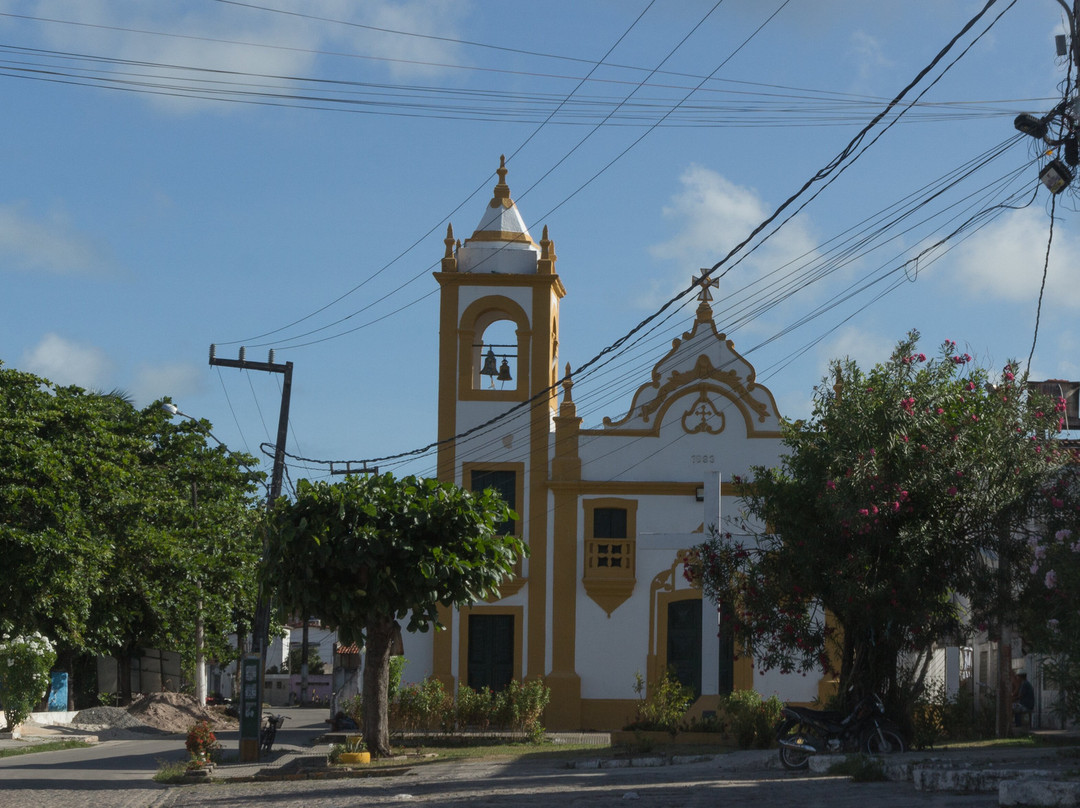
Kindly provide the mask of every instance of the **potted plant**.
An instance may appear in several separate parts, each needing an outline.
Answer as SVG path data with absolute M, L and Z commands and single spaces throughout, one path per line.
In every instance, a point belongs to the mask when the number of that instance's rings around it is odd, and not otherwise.
M 207 721 L 203 720 L 191 727 L 188 733 L 185 746 L 190 755 L 188 770 L 201 773 L 209 773 L 213 768 L 214 763 L 220 754 L 221 746 Z
M 341 763 L 350 764 L 363 764 L 370 763 L 370 753 L 366 749 L 366 745 L 362 734 L 351 734 L 345 738 L 345 751 L 341 753 L 339 760 Z

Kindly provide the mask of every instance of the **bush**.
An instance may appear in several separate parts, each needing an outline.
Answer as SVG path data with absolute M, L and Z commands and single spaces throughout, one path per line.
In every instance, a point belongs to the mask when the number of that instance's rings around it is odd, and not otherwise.
M 954 698 L 947 697 L 943 684 L 928 687 L 916 702 L 913 713 L 912 746 L 917 749 L 931 748 L 937 744 L 946 741 L 962 741 L 993 737 L 995 733 L 995 723 L 994 704 L 992 699 L 988 702 L 975 700 L 969 687 L 962 688 Z
M 646 696 L 646 684 L 640 672 L 635 673 L 634 691 L 640 696 L 635 721 L 623 729 L 629 730 L 656 731 L 667 731 L 674 735 L 678 730 L 686 711 L 693 702 L 693 691 L 679 682 L 672 672 L 668 671 Z
M 4 712 L 8 726 L 12 729 L 26 720 L 36 705 L 47 692 L 50 685 L 50 671 L 57 658 L 51 640 L 35 632 L 26 636 L 12 636 L 5 631 L 0 637 L 0 707 Z
M 458 728 L 473 727 L 482 731 L 487 729 L 492 723 L 496 714 L 495 697 L 491 690 L 485 687 L 478 691 L 474 690 L 467 685 L 461 685 L 458 690 L 455 708 Z
M 434 677 L 429 677 L 418 684 L 408 685 L 400 689 L 397 700 L 391 705 L 390 715 L 396 726 L 404 730 L 425 730 L 440 729 L 447 731 L 453 727 L 454 719 L 453 699 L 446 691 L 441 681 Z
M 766 749 L 772 746 L 774 739 L 774 728 L 780 717 L 783 704 L 775 695 L 763 700 L 758 692 L 751 690 L 739 690 L 729 694 L 724 703 L 724 711 L 734 739 L 739 747 L 745 749 L 753 748 Z
M 524 684 L 514 679 L 501 691 L 495 695 L 494 710 L 497 722 L 502 728 L 526 733 L 533 742 L 542 740 L 544 731 L 540 720 L 550 700 L 550 690 L 538 678 Z
M 450 697 L 439 680 L 430 677 L 419 684 L 408 685 L 400 689 L 396 700 L 390 707 L 391 719 L 397 729 L 412 731 L 439 729 L 446 732 L 467 727 L 486 730 L 492 727 L 526 734 L 533 741 L 541 741 L 545 732 L 540 720 L 550 700 L 550 691 L 539 679 L 524 683 L 513 679 L 500 693 L 493 693 L 487 687 L 477 691 L 463 684 L 459 687 L 456 700 Z

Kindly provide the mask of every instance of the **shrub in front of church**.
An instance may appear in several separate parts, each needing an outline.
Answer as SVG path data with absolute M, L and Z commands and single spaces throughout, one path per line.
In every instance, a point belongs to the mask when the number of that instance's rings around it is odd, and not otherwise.
M 469 729 L 484 731 L 490 729 L 523 733 L 531 740 L 541 740 L 544 732 L 541 720 L 544 711 L 550 700 L 550 690 L 539 680 L 524 682 L 513 680 L 501 692 L 493 693 L 488 687 L 476 691 L 464 684 L 458 689 L 456 701 L 449 695 L 441 682 L 433 677 L 429 677 L 422 682 L 402 687 L 390 711 L 391 719 L 396 729 L 411 731 L 450 731 Z
M 681 684 L 670 670 L 662 679 L 651 688 L 647 688 L 645 681 L 640 672 L 635 673 L 634 689 L 639 698 L 635 720 L 623 729 L 629 730 L 654 731 L 666 731 L 674 735 L 679 730 L 687 710 L 693 702 L 694 697 L 692 689 Z
M 772 746 L 775 736 L 775 727 L 780 718 L 783 704 L 775 695 L 763 700 L 760 694 L 752 690 L 738 690 L 731 693 L 724 702 L 723 709 L 730 731 L 731 736 L 739 747 L 745 749 L 753 748 L 766 749 Z
M 454 726 L 454 713 L 453 698 L 447 692 L 441 681 L 431 675 L 418 684 L 410 684 L 400 688 L 396 699 L 390 706 L 390 720 L 395 728 L 407 731 L 427 731 L 438 730 L 449 731 Z
M 543 713 L 550 700 L 550 691 L 538 678 L 524 683 L 513 680 L 494 697 L 495 721 L 501 728 L 516 732 L 523 732 L 533 741 L 542 740 L 544 729 L 540 722 Z

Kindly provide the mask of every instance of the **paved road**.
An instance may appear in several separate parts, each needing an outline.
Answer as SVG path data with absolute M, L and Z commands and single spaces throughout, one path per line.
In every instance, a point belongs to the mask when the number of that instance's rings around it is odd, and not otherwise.
M 353 808 L 358 805 L 389 806 L 469 806 L 473 808 L 552 806 L 560 808 L 603 808 L 609 806 L 692 808 L 732 805 L 777 808 L 989 808 L 998 804 L 996 794 L 968 795 L 920 793 L 907 783 L 853 784 L 842 778 L 804 777 L 783 772 L 737 767 L 737 756 L 724 756 L 713 761 L 661 767 L 593 770 L 568 769 L 553 761 L 511 763 L 480 761 L 413 766 L 406 774 L 355 779 L 164 786 L 151 780 L 161 760 L 185 760 L 182 736 L 144 740 L 105 741 L 94 748 L 0 758 L 0 808 L 186 808 L 193 805 L 220 808 Z M 300 746 L 324 728 L 324 711 L 290 710 L 278 742 Z M 224 733 L 222 740 L 227 749 L 236 749 L 236 733 Z
M 190 806 L 213 806 L 217 808 L 250 808 L 255 805 L 282 808 L 343 808 L 357 806 L 434 806 L 482 808 L 524 808 L 556 806 L 563 808 L 641 807 L 700 808 L 730 805 L 784 808 L 989 808 L 998 804 L 996 794 L 968 796 L 918 793 L 910 784 L 877 783 L 856 785 L 841 778 L 808 778 L 776 772 L 723 772 L 716 764 L 690 764 L 657 768 L 580 771 L 554 768 L 553 764 L 527 764 L 458 763 L 418 767 L 409 775 L 358 780 L 234 784 L 224 787 L 209 785 L 170 790 L 150 804 L 154 808 L 186 808 Z

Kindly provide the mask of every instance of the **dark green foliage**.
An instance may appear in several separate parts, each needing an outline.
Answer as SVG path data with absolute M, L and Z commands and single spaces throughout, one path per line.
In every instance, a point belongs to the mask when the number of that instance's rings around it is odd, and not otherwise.
M 0 556 L 5 564 L 0 583 L 0 623 L 7 622 L 18 632 L 39 631 L 55 640 L 62 664 L 69 666 L 82 653 L 127 654 L 140 645 L 174 648 L 192 660 L 194 616 L 203 615 L 209 653 L 228 654 L 225 637 L 252 600 L 260 540 L 254 526 L 256 481 L 261 477 L 246 468 L 255 459 L 230 452 L 211 441 L 208 422 L 172 421 L 157 402 L 139 411 L 122 395 L 93 393 L 77 387 L 59 387 L 39 377 L 0 366 Z
M 763 700 L 758 692 L 751 690 L 733 691 L 725 700 L 723 708 L 728 726 L 737 746 L 744 749 L 756 748 L 769 749 L 775 741 L 775 729 L 781 715 L 782 703 L 775 695 Z
M 925 659 L 935 643 L 965 631 L 958 595 L 969 599 L 977 619 L 997 626 L 1015 616 L 1015 580 L 1030 554 L 1020 530 L 1034 513 L 1040 490 L 1066 459 L 1055 439 L 1061 425 L 1052 402 L 1029 394 L 1013 363 L 992 381 L 948 340 L 935 360 L 918 352 L 915 332 L 899 344 L 889 361 L 864 372 L 850 361 L 834 363 L 835 376 L 816 388 L 811 420 L 785 424 L 784 442 L 788 452 L 777 469 L 757 467 L 743 494 L 752 544 L 719 532 L 690 555 L 687 571 L 724 610 L 738 641 L 760 669 L 838 672 L 841 694 L 882 693 L 891 711 L 909 714 L 925 677 L 926 666 L 900 669 L 903 655 Z
M 374 755 L 389 755 L 387 698 L 391 645 L 400 620 L 408 619 L 408 631 L 425 631 L 438 624 L 439 608 L 472 603 L 497 593 L 500 582 L 513 574 L 514 562 L 528 551 L 519 538 L 499 534 L 498 525 L 518 517 L 490 489 L 477 493 L 431 479 L 387 475 L 351 476 L 337 483 L 300 481 L 295 502 L 278 500 L 270 533 L 266 581 L 289 612 L 317 616 L 337 627 L 343 642 L 364 641 L 367 649 L 364 672 L 364 734 Z

